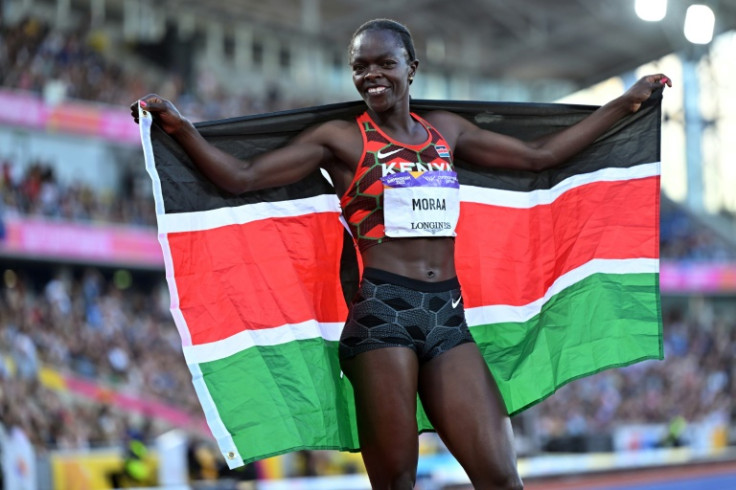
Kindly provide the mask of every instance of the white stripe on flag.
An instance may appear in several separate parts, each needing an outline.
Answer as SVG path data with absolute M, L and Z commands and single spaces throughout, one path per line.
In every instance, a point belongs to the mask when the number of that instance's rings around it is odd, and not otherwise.
M 184 346 L 191 345 L 191 336 L 185 320 L 179 308 L 178 297 L 178 292 L 174 275 L 173 263 L 171 255 L 167 235 L 161 231 L 162 219 L 166 217 L 164 208 L 161 182 L 156 169 L 150 134 L 152 119 L 149 113 L 139 108 L 139 124 L 146 168 L 152 180 L 155 206 L 159 228 L 158 238 L 162 248 L 167 279 L 171 300 L 171 311 Z M 232 437 L 223 424 L 216 406 L 204 381 L 200 367 L 196 365 L 190 365 L 193 384 L 209 426 L 230 469 L 244 465 L 243 460 Z
M 519 306 L 503 305 L 496 305 L 466 309 L 466 318 L 470 326 L 493 323 L 526 321 L 540 312 L 543 305 L 552 297 L 572 285 L 596 273 L 612 274 L 655 273 L 659 270 L 659 259 L 594 259 L 589 262 L 559 277 L 548 290 L 543 297 L 528 304 Z M 343 323 L 319 323 L 315 319 L 297 324 L 288 324 L 272 328 L 243 331 L 225 339 L 205 344 L 186 346 L 183 349 L 186 361 L 189 365 L 222 359 L 254 346 L 277 345 L 293 341 L 320 338 L 330 341 L 339 341 Z
M 150 136 L 152 121 L 152 117 L 150 114 L 139 107 L 139 126 L 143 150 L 146 169 L 152 181 L 155 204 L 155 208 L 157 216 L 163 216 L 165 213 L 160 179 L 155 166 L 155 160 Z
M 161 245 L 170 297 L 171 301 L 170 308 L 176 326 L 184 346 L 191 345 L 191 336 L 186 322 L 179 308 L 179 295 L 174 273 L 174 267 L 167 235 L 160 230 L 162 220 L 165 216 L 165 212 L 160 178 L 156 169 L 151 140 L 151 132 L 152 118 L 150 114 L 139 107 L 139 125 L 146 169 L 152 181 L 153 192 L 158 226 L 159 224 L 158 240 Z
M 219 411 L 204 380 L 202 371 L 199 365 L 189 365 L 192 376 L 192 381 L 209 427 L 228 466 L 231 469 L 244 465 L 243 460 L 235 443 L 230 432 L 226 428 L 219 414 Z
M 285 201 L 263 202 L 232 207 L 227 207 L 205 211 L 167 214 L 159 217 L 158 228 L 160 233 L 170 233 L 208 230 L 230 225 L 239 225 L 263 219 L 292 217 L 315 213 L 332 212 L 339 214 L 341 212 L 337 196 L 333 194 L 324 194 L 307 198 Z
M 182 348 L 187 364 L 191 365 L 196 363 L 209 362 L 222 359 L 254 346 L 265 346 L 282 344 L 294 341 L 321 338 L 328 341 L 338 341 L 343 327 L 343 322 L 319 322 L 314 319 L 296 324 L 287 324 L 272 328 L 242 331 L 225 339 L 205 344 L 186 346 Z
M 563 194 L 577 187 L 596 182 L 611 182 L 645 178 L 660 175 L 660 162 L 653 162 L 626 168 L 605 168 L 593 172 L 571 176 L 549 189 L 543 189 L 531 191 L 511 191 L 466 185 L 462 185 L 460 191 L 460 201 L 505 207 L 524 209 L 552 203 Z
M 492 305 L 465 309 L 467 322 L 471 328 L 476 325 L 513 322 L 525 322 L 541 312 L 542 307 L 554 296 L 571 286 L 597 273 L 611 274 L 659 273 L 659 259 L 640 258 L 638 259 L 594 259 L 571 271 L 561 276 L 549 287 L 544 296 L 528 304 L 519 306 L 505 305 Z
M 335 194 L 324 194 L 307 198 L 286 201 L 264 202 L 204 211 L 182 213 L 158 214 L 158 228 L 160 233 L 170 233 L 207 230 L 230 225 L 238 225 L 262 219 L 292 217 L 314 213 L 328 212 L 341 213 L 339 200 Z M 656 162 L 628 168 L 606 168 L 590 173 L 572 176 L 550 189 L 530 191 L 510 191 L 465 185 L 461 185 L 460 196 L 462 201 L 516 208 L 530 208 L 537 205 L 550 203 L 569 190 L 594 182 L 628 180 L 660 175 L 660 163 Z M 155 191 L 157 207 L 163 206 L 160 194 L 160 180 L 152 174 L 155 184 L 159 189 L 158 195 Z
M 177 283 L 174 274 L 174 267 L 167 235 L 159 233 L 159 241 L 162 247 L 166 274 L 166 278 L 169 290 L 170 304 L 170 310 L 174 321 L 181 338 L 183 346 L 187 346 L 192 344 L 191 335 L 188 325 L 181 311 L 180 306 Z

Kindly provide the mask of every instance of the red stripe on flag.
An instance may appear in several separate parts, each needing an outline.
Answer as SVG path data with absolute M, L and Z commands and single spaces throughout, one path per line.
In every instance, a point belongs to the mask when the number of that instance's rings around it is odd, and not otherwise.
M 591 183 L 568 191 L 552 203 L 527 209 L 517 209 L 472 203 L 463 203 L 459 222 L 456 254 L 458 274 L 464 287 L 470 293 L 463 299 L 467 308 L 493 304 L 524 305 L 543 297 L 547 289 L 562 275 L 594 259 L 658 258 L 659 182 L 659 176 L 628 181 Z
M 343 321 L 347 313 L 339 282 L 339 267 L 343 230 L 336 213 L 318 213 L 296 217 L 268 219 L 202 231 L 169 234 L 168 238 L 179 297 L 180 308 L 189 328 L 193 345 L 221 340 L 246 329 L 262 329 L 314 319 L 324 322 Z

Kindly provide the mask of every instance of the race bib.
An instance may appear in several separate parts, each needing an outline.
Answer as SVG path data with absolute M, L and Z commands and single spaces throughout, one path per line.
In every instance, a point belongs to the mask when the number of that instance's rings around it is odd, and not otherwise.
M 459 216 L 459 185 L 456 172 L 450 171 L 432 171 L 424 172 L 417 171 L 390 174 L 381 178 L 384 185 L 384 223 L 386 237 L 442 237 L 455 236 L 455 229 Z

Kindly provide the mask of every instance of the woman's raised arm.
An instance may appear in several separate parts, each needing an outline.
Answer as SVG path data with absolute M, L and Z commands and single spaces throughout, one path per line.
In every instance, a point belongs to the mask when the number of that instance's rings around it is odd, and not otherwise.
M 151 113 L 155 121 L 164 131 L 175 139 L 202 173 L 219 187 L 231 193 L 235 194 L 293 183 L 305 177 L 319 167 L 331 165 L 334 158 L 327 144 L 334 137 L 335 123 L 329 122 L 308 130 L 301 134 L 284 147 L 270 151 L 248 160 L 240 160 L 208 143 L 189 120 L 183 117 L 171 102 L 155 94 L 150 94 L 131 105 L 132 116 L 138 123 L 138 106 Z
M 561 164 L 591 144 L 623 117 L 637 111 L 656 89 L 664 85 L 672 86 L 670 79 L 664 75 L 658 74 L 643 77 L 621 96 L 609 102 L 578 123 L 564 130 L 537 141 L 528 142 L 482 129 L 461 117 L 448 113 L 435 114 L 430 120 L 452 145 L 454 141 L 454 150 L 457 157 L 481 166 L 509 168 L 538 171 Z

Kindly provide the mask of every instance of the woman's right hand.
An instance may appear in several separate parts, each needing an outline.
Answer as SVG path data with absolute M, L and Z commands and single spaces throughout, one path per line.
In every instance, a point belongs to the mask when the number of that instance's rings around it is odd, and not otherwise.
M 132 116 L 136 124 L 139 124 L 138 111 L 138 106 L 151 113 L 155 122 L 169 135 L 173 135 L 179 131 L 186 125 L 187 121 L 181 115 L 174 105 L 168 100 L 156 94 L 149 94 L 134 102 L 130 107 Z

